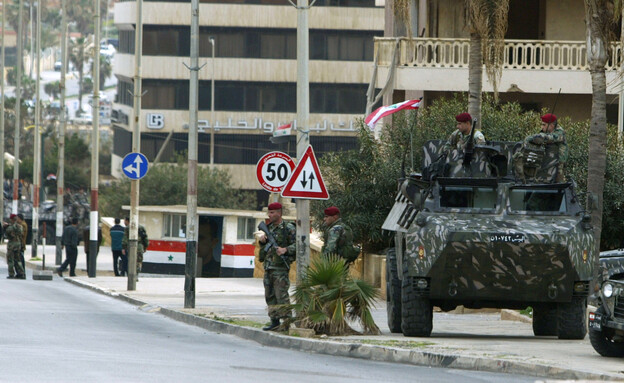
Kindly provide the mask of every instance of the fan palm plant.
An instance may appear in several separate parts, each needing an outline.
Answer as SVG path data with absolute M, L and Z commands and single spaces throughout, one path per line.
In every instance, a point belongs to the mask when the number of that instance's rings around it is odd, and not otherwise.
M 379 297 L 378 289 L 364 281 L 350 277 L 344 261 L 338 257 L 321 257 L 312 262 L 311 266 L 305 271 L 301 282 L 296 286 L 294 297 L 295 302 L 291 307 L 296 311 L 296 319 L 300 327 L 314 329 L 317 334 L 338 335 L 353 334 L 357 332 L 349 326 L 349 321 L 359 322 L 365 334 L 381 334 L 372 317 L 371 310 L 375 299 Z

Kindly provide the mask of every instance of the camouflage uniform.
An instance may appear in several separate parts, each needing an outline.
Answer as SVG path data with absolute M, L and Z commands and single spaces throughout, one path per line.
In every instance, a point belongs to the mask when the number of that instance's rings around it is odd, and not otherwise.
M 350 261 L 346 253 L 348 246 L 353 246 L 353 236 L 352 229 L 339 218 L 326 229 L 323 236 L 324 242 L 322 249 L 322 256 L 338 255 L 346 261 Z
M 294 224 L 283 221 L 278 224 L 272 223 L 268 224 L 268 228 L 274 237 L 279 247 L 284 247 L 288 249 L 286 253 L 282 256 L 278 256 L 275 248 L 273 246 L 267 253 L 264 246 L 260 249 L 259 255 L 259 259 L 263 264 L 265 272 L 263 282 L 265 290 L 265 299 L 268 306 L 268 314 L 272 321 L 290 317 L 288 310 L 281 309 L 275 306 L 290 303 L 289 294 L 288 290 L 290 286 L 289 275 L 289 267 L 285 264 L 284 259 L 290 264 L 296 259 L 296 229 Z
M 8 239 L 7 252 L 7 259 L 9 276 L 15 275 L 16 277 L 21 278 L 25 276 L 24 270 L 20 262 L 20 253 L 22 248 L 23 228 L 19 223 L 15 222 L 7 227 L 5 234 Z
M 553 179 L 548 177 L 549 172 L 547 168 L 554 166 L 556 170 L 556 174 L 554 178 L 555 182 L 564 182 L 564 166 L 567 161 L 569 153 L 564 130 L 558 126 L 550 133 L 546 133 L 542 132 L 526 137 L 522 145 L 522 149 L 515 153 L 513 157 L 513 163 L 515 174 L 525 182 L 525 177 L 535 178 L 535 181 L 542 182 L 552 182 Z M 549 150 L 550 145 L 554 146 L 555 150 Z M 540 177 L 539 173 L 546 175 L 546 177 Z
M 142 268 L 143 255 L 146 250 L 146 248 L 141 239 L 141 232 L 143 232 L 146 241 L 150 241 L 147 238 L 147 234 L 145 228 L 140 224 L 138 230 L 137 248 L 136 271 L 137 277 Z M 126 252 L 126 257 L 128 254 L 129 232 L 129 226 L 125 226 L 124 235 L 122 241 L 122 247 Z
M 447 153 L 452 149 L 456 149 L 464 151 L 470 137 L 470 134 L 464 135 L 459 130 L 455 130 L 449 137 L 447 142 L 444 146 L 443 151 Z M 481 131 L 477 130 L 474 135 L 474 145 L 482 145 L 486 143 L 485 138 Z

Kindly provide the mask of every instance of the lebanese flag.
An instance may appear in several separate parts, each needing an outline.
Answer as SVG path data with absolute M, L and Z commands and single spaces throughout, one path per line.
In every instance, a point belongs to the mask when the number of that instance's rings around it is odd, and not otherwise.
M 273 133 L 273 137 L 283 136 L 290 135 L 291 133 L 292 127 L 292 123 L 288 123 L 290 124 L 287 124 L 277 127 Z
M 375 124 L 382 118 L 397 112 L 401 110 L 409 110 L 418 109 L 420 105 L 422 98 L 417 100 L 407 100 L 403 102 L 387 106 L 383 106 L 377 109 L 365 118 L 365 122 L 371 130 L 374 130 Z

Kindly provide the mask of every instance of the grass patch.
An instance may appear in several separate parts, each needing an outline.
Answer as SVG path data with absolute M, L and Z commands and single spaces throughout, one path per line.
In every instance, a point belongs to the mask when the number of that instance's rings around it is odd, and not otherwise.
M 411 349 L 422 348 L 429 346 L 436 344 L 432 342 L 420 341 L 412 341 L 390 340 L 385 340 L 365 339 L 361 339 L 357 341 L 364 344 L 393 347 Z

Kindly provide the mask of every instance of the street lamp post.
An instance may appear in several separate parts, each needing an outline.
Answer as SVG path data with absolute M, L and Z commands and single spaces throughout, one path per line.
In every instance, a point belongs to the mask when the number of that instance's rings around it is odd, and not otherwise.
M 212 64 L 211 87 L 211 110 L 210 119 L 212 122 L 210 144 L 210 165 L 212 169 L 214 166 L 214 141 L 215 123 L 214 114 L 215 92 L 215 39 L 211 36 L 209 40 L 212 46 Z

